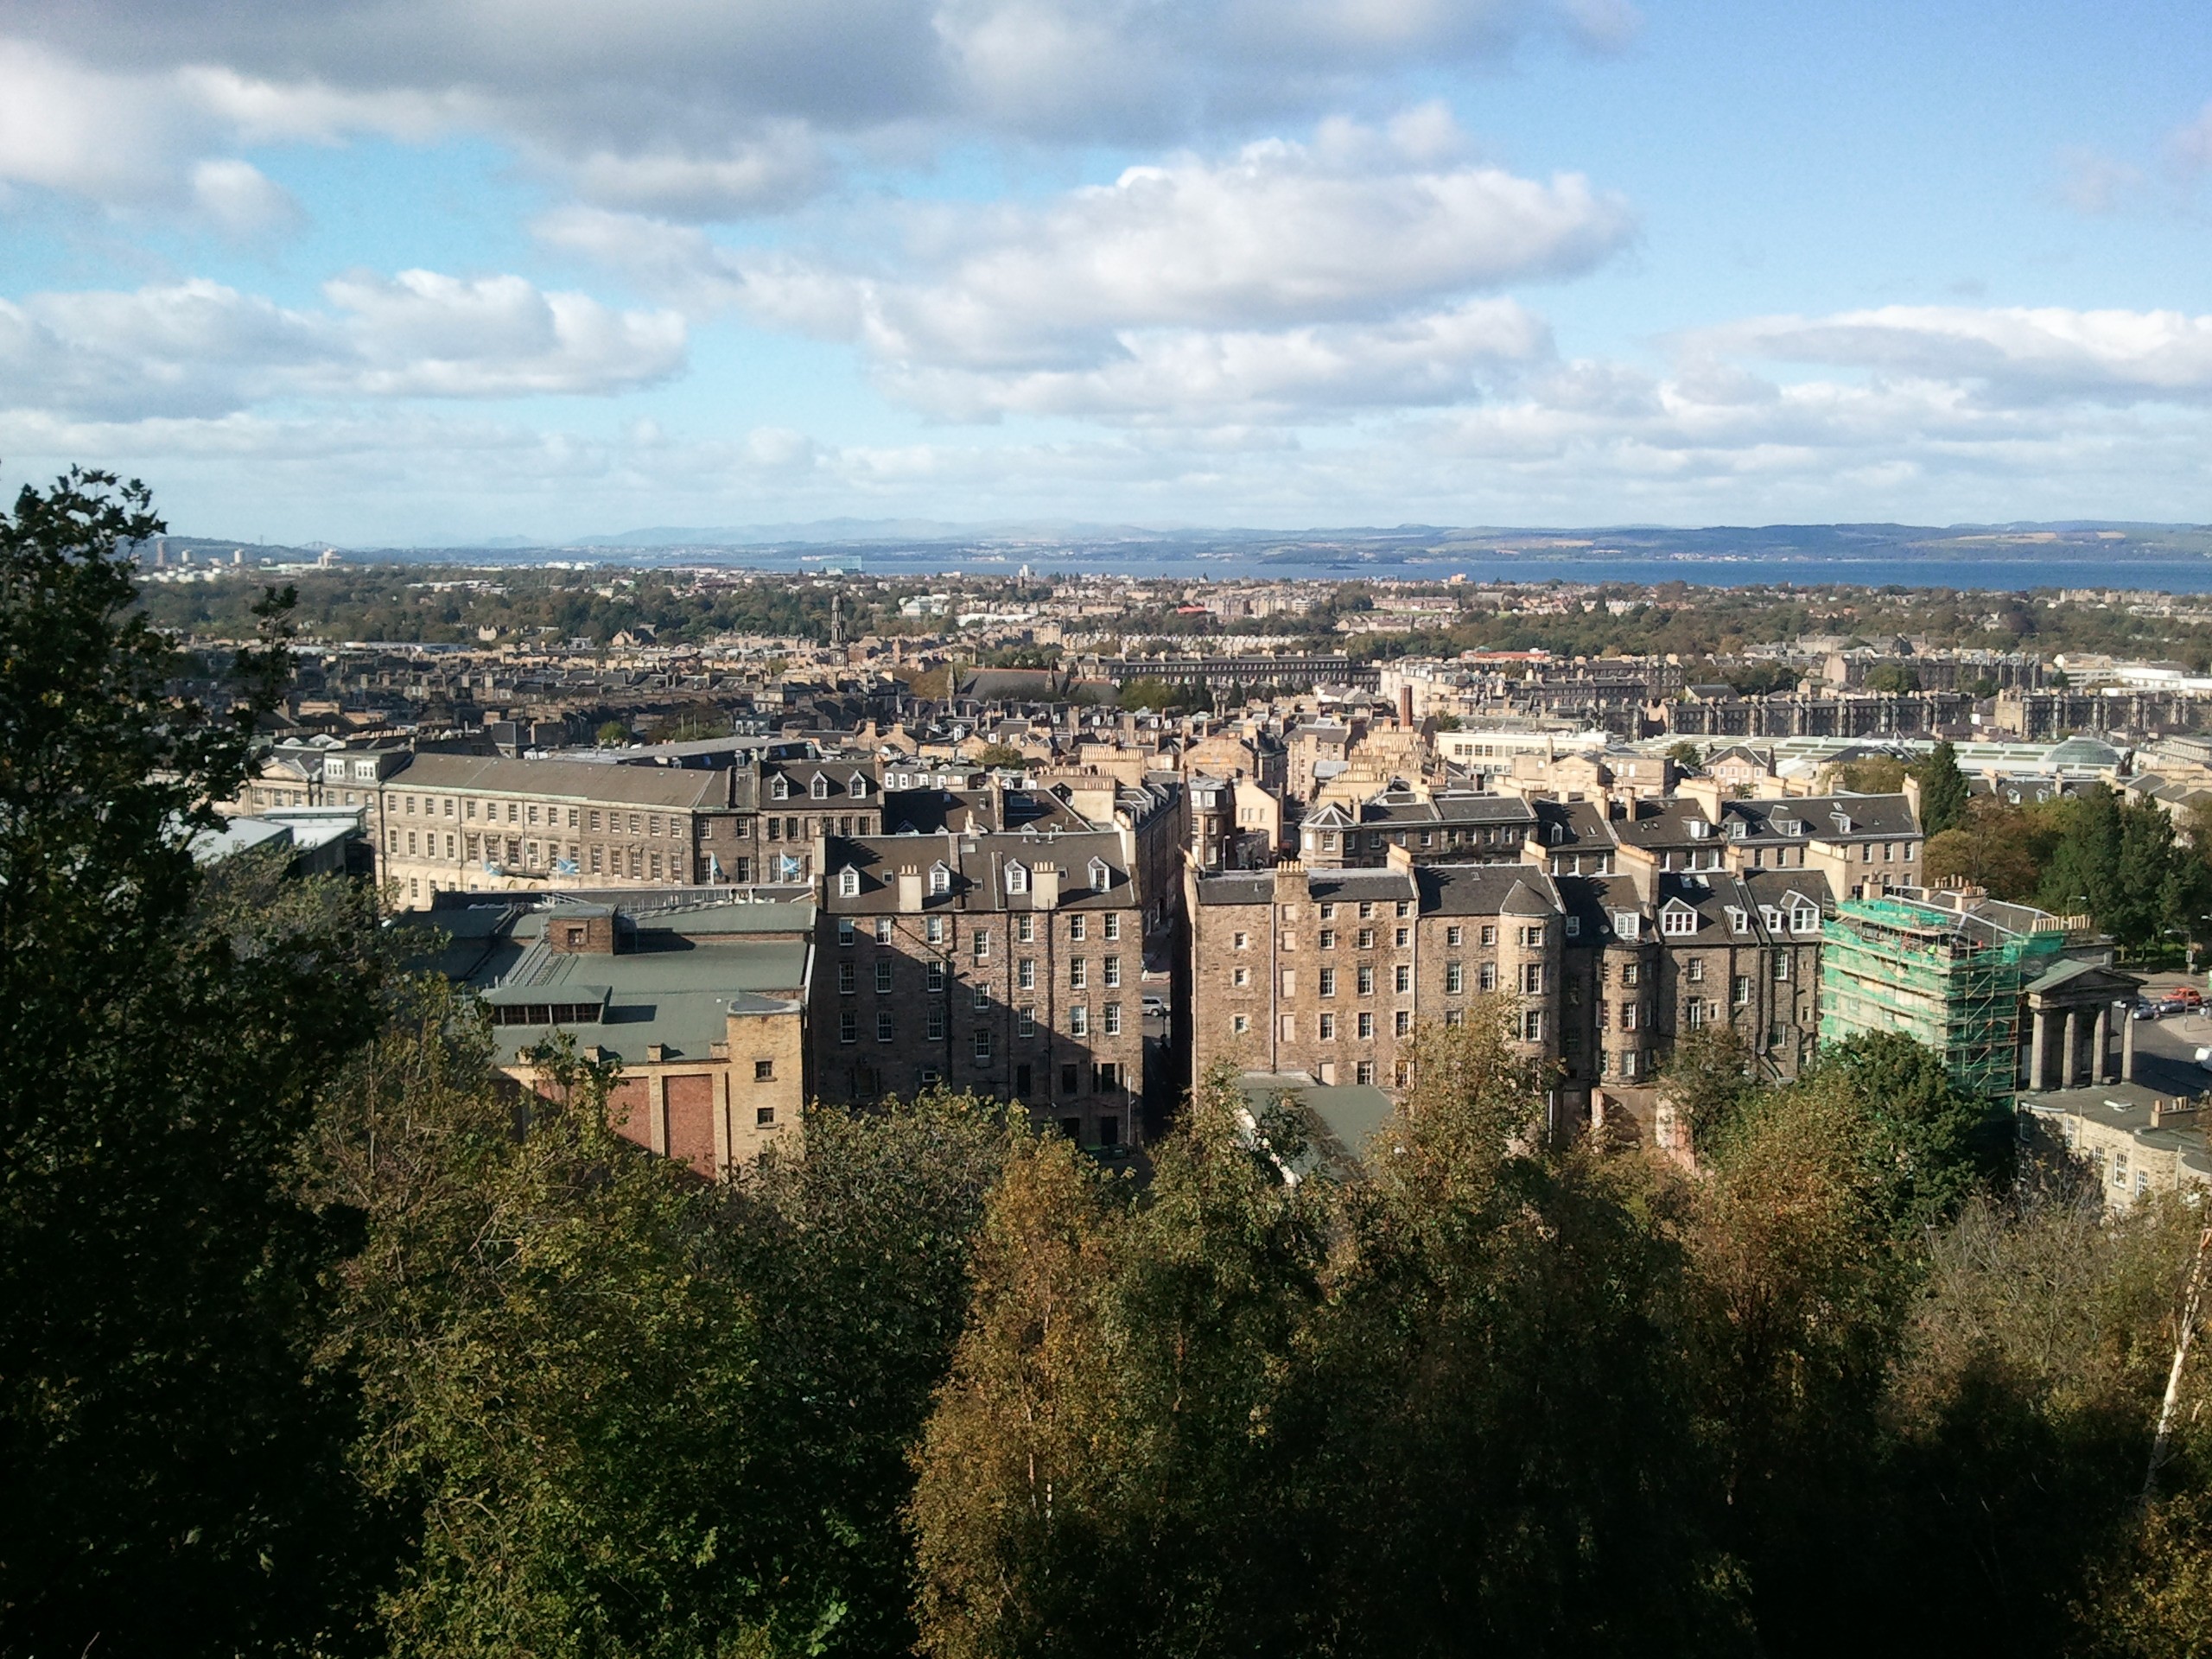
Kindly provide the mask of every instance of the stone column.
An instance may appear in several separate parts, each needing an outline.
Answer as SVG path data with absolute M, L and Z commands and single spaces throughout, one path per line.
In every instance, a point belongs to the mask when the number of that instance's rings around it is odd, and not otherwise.
M 2079 1044 L 2078 1010 L 2069 1008 L 2063 1014 L 2062 1023 L 2063 1039 L 2059 1087 L 2063 1090 L 2070 1090 L 2075 1086 L 2077 1071 Z
M 2123 1006 L 2120 1082 L 2132 1083 L 2133 1079 L 2135 1046 L 2134 1033 L 2136 1023 L 2132 1007 Z
M 2106 1084 L 2109 1052 L 2110 1004 L 2100 1004 L 2093 1023 L 2093 1052 L 2089 1082 L 2098 1084 Z
M 2047 1067 L 2047 1013 L 2041 1009 L 2031 1009 L 2031 1035 L 2027 1085 L 2030 1092 L 2041 1092 L 2046 1086 Z

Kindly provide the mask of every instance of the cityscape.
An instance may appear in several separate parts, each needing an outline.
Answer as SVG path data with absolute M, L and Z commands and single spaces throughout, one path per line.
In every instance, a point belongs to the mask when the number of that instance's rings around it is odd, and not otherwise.
M 1679 6 L 1652 0 L 878 0 L 189 6 L 78 0 L 0 8 L 0 1659 L 2175 1659 L 2212 1652 L 2212 33 L 2182 7 Z

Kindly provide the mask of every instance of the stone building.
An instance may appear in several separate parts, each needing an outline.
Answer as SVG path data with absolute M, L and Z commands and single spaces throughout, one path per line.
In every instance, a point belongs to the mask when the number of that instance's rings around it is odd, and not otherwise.
M 1321 1084 L 1403 1087 L 1409 1071 L 1408 1040 L 1424 1020 L 1452 1026 L 1499 995 L 1514 1000 L 1518 1047 L 1532 1059 L 1558 1058 L 1557 1004 L 1562 960 L 1564 913 L 1555 884 L 1535 865 L 1417 865 L 1404 849 L 1393 849 L 1385 868 L 1312 870 L 1293 861 L 1263 872 L 1190 874 L 1187 901 L 1192 922 L 1193 1066 L 1199 1077 L 1221 1060 L 1242 1071 L 1307 1075 Z
M 1140 889 L 1135 831 L 1125 827 L 1077 834 L 836 837 L 826 846 L 810 1033 L 814 1087 L 823 1102 L 854 1106 L 941 1085 L 1024 1102 L 1039 1121 L 1057 1123 L 1084 1145 L 1109 1149 L 1141 1144 L 1146 1055 L 1141 993 L 1148 896 Z
M 808 1090 L 804 1028 L 816 908 L 808 899 L 759 901 L 752 893 L 728 889 L 704 894 L 525 893 L 486 899 L 444 892 L 419 921 L 446 941 L 438 969 L 480 994 L 492 1015 L 495 1063 L 527 1089 L 550 1087 L 543 1050 L 565 1034 L 582 1058 L 620 1065 L 608 1104 L 616 1131 L 650 1150 L 685 1162 L 701 1175 L 719 1179 L 772 1145 L 796 1142 Z

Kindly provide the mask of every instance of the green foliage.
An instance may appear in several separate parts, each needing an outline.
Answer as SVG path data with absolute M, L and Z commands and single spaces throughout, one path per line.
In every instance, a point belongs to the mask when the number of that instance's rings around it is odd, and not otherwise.
M 366 897 L 344 886 L 284 884 L 276 860 L 237 860 L 205 879 L 189 851 L 205 807 L 236 786 L 254 716 L 271 706 L 286 670 L 275 639 L 227 664 L 230 696 L 206 709 L 171 696 L 179 658 L 131 606 L 133 572 L 122 545 L 159 531 L 143 488 L 74 472 L 43 493 L 26 488 L 0 528 L 0 986 L 10 1015 L 11 1055 L 0 1090 L 0 1637 L 12 1652 L 224 1653 L 301 1643 L 346 1646 L 381 1562 L 372 1521 L 342 1466 L 352 1422 L 346 1380 L 315 1375 L 308 1361 L 327 1307 L 321 1273 L 348 1244 L 348 1217 L 310 1213 L 290 1193 L 291 1160 L 324 1079 L 372 1030 L 379 966 Z M 257 623 L 275 634 L 283 610 L 281 594 L 266 598 Z
M 1877 664 L 1866 673 L 1864 683 L 1866 689 L 1873 692 L 1893 694 L 1916 692 L 1923 689 L 1917 670 L 1908 664 L 1886 662 Z
M 1932 836 L 1959 825 L 1966 816 L 1968 797 L 1967 783 L 1957 762 L 1955 747 L 1948 739 L 1939 741 L 1926 760 L 1911 771 L 1921 785 L 1921 823 L 1924 833 Z
M 1176 711 L 1209 709 L 1213 706 L 1210 690 L 1202 684 L 1173 683 L 1152 678 L 1137 678 L 1122 686 L 1118 700 L 1120 708 L 1131 710 Z
M 1873 756 L 1843 764 L 1838 770 L 1838 783 L 1844 791 L 1861 794 L 1895 794 L 1901 791 L 1908 772 L 1904 762 L 1891 756 Z
M 1847 1096 L 1861 1129 L 1859 1156 L 1866 1171 L 1865 1193 L 1874 1212 L 1893 1238 L 1907 1243 L 1932 1226 L 1948 1223 L 1974 1191 L 2002 1179 L 2011 1150 L 2011 1123 L 2002 1107 L 1959 1090 L 1937 1052 L 1897 1033 L 1861 1033 L 1825 1049 L 1802 1089 L 1839 1091 Z
M 1020 768 L 1026 765 L 1025 758 L 1020 750 L 1006 744 L 994 742 L 982 747 L 971 758 L 976 765 L 988 768 Z
M 1926 876 L 1932 884 L 1957 880 L 1984 887 L 1993 898 L 2024 903 L 2035 900 L 2047 861 L 2061 835 L 2059 818 L 2052 810 L 2022 808 L 1988 796 L 1970 797 L 1962 820 L 1929 837 L 1924 852 Z
M 1752 1075 L 1755 1056 L 1732 1025 L 1707 1025 L 1681 1034 L 1661 1077 L 1662 1093 L 1689 1123 L 1693 1147 L 1702 1148 L 1726 1130 L 1754 1094 Z
M 596 742 L 602 747 L 620 747 L 628 742 L 631 737 L 629 728 L 621 721 L 611 719 L 601 724 L 595 734 Z
M 1703 765 L 1705 755 L 1704 746 L 1693 741 L 1685 739 L 1669 747 L 1665 756 L 1686 771 L 1694 771 Z
M 1782 664 L 1770 662 L 1752 664 L 1731 670 L 1723 675 L 1723 681 L 1739 695 L 1758 696 L 1792 691 L 1797 689 L 1800 677 L 1798 671 Z
M 2037 900 L 2044 908 L 2062 915 L 2087 912 L 2126 949 L 2140 950 L 2157 946 L 2169 931 L 2187 934 L 2212 898 L 2212 868 L 2177 839 L 2171 819 L 2156 805 L 2125 804 L 2109 787 L 2100 783 L 2061 804 L 2057 813 L 2061 831 L 2043 874 Z
M 607 1127 L 605 1071 L 556 1056 L 547 1096 L 521 1101 L 491 1081 L 486 1027 L 448 993 L 429 989 L 359 1060 L 324 1132 L 318 1194 L 367 1216 L 366 1247 L 346 1267 L 346 1317 L 331 1341 L 334 1357 L 363 1378 L 365 1421 L 358 1456 L 368 1487 L 420 1521 L 414 1559 L 380 1609 L 395 1653 L 429 1656 L 503 1652 L 680 1655 L 710 1652 L 779 1611 L 746 1571 L 715 1569 L 739 1540 L 747 1492 L 725 1472 L 743 1459 L 754 1344 L 747 1298 L 710 1221 L 714 1194 L 671 1162 L 639 1156 Z

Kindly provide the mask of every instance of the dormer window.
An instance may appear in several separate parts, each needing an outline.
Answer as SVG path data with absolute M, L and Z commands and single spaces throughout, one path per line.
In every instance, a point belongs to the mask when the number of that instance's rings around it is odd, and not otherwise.
M 1689 906 L 1677 903 L 1667 908 L 1662 914 L 1662 931 L 1664 935 L 1672 937 L 1692 936 L 1697 931 L 1697 912 Z
M 1730 839 L 1741 840 L 1746 838 L 1748 832 L 1748 824 L 1743 819 L 1731 819 L 1728 827 Z
M 839 893 L 842 897 L 856 897 L 860 892 L 860 877 L 858 870 L 849 867 L 839 873 Z
M 1806 831 L 1803 821 L 1793 818 L 1775 820 L 1776 828 L 1784 836 L 1794 837 L 1802 836 Z
M 1111 885 L 1112 870 L 1103 860 L 1093 859 L 1089 865 L 1090 883 L 1093 891 L 1105 892 Z
M 855 798 L 866 798 L 869 791 L 869 781 L 864 775 L 855 775 L 851 781 L 850 794 Z
M 1710 835 L 1713 827 L 1708 821 L 1701 819 L 1688 820 L 1688 830 L 1690 837 L 1694 840 L 1703 840 Z
M 779 774 L 772 779 L 770 784 L 770 795 L 772 799 L 779 801 L 788 799 L 790 793 L 788 779 Z
M 1026 893 L 1029 889 L 1029 873 L 1027 867 L 1015 861 L 1006 868 L 1005 884 L 1007 891 L 1010 893 Z
M 1847 813 L 1838 812 L 1834 815 L 1834 822 L 1836 829 L 1840 834 L 1848 835 L 1853 832 L 1855 826 L 1851 817 Z
M 1761 910 L 1762 924 L 1771 932 L 1782 932 L 1784 928 L 1783 912 L 1779 906 L 1762 906 Z
M 1748 929 L 1748 913 L 1741 907 L 1727 906 L 1726 912 L 1732 931 L 1741 933 Z
M 811 797 L 816 799 L 825 799 L 829 798 L 830 791 L 829 779 L 825 775 L 817 774 L 811 781 Z
M 1802 933 L 1815 931 L 1819 928 L 1820 918 L 1818 909 L 1809 905 L 1801 905 L 1793 909 L 1791 922 L 1792 931 Z
M 1640 914 L 1633 911 L 1614 912 L 1612 918 L 1613 931 L 1618 938 L 1625 942 L 1636 942 L 1640 937 Z
M 950 886 L 950 871 L 943 862 L 931 865 L 928 876 L 928 890 L 933 896 L 949 893 Z

